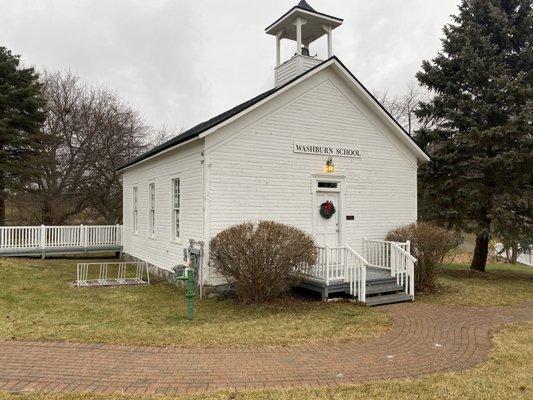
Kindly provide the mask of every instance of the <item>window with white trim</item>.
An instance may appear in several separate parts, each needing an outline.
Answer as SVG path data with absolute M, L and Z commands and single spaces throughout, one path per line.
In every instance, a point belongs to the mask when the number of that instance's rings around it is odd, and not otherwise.
M 175 240 L 179 239 L 180 235 L 180 219 L 181 197 L 181 187 L 180 180 L 181 179 L 177 178 L 172 180 L 172 197 L 173 195 L 172 204 L 172 216 L 173 236 Z
M 133 187 L 133 231 L 134 233 L 138 233 L 138 189 L 137 187 Z
M 150 236 L 155 236 L 155 199 L 155 183 L 151 183 L 149 186 L 149 228 Z

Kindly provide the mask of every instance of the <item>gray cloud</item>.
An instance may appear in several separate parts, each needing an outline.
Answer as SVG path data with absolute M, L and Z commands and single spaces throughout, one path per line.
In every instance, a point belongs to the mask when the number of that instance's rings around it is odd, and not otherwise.
M 186 0 L 0 0 L 0 44 L 21 55 L 25 64 L 48 69 L 69 69 L 91 84 L 101 84 L 117 92 L 129 103 L 141 111 L 147 123 L 156 126 L 165 125 L 173 129 L 186 128 L 272 87 L 274 62 L 274 39 L 264 34 L 264 28 L 295 4 L 297 0 L 244 1 Z M 335 53 L 367 87 L 388 91 L 392 94 L 401 94 L 420 66 L 422 59 L 432 58 L 439 49 L 442 26 L 449 21 L 449 15 L 456 13 L 458 0 L 391 0 L 385 1 L 309 0 L 315 9 L 346 19 L 344 25 L 334 31 Z M 324 40 L 312 47 L 311 51 L 324 56 Z M 283 49 L 287 57 L 294 49 L 286 42 Z

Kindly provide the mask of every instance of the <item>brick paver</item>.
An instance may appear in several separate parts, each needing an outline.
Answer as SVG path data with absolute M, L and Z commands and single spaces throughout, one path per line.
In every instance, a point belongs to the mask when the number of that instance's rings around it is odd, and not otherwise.
M 116 392 L 143 394 L 168 394 L 202 392 L 220 389 L 244 389 L 331 386 L 393 378 L 414 377 L 433 372 L 464 369 L 475 365 L 483 360 L 489 352 L 491 333 L 504 323 L 533 320 L 533 303 L 510 307 L 494 307 L 478 308 L 448 307 L 413 303 L 387 306 L 382 308 L 392 316 L 394 324 L 390 333 L 371 341 L 329 345 L 291 348 L 213 349 L 188 349 L 43 342 L 11 341 L 0 341 L 0 391 L 89 392 L 109 393 Z

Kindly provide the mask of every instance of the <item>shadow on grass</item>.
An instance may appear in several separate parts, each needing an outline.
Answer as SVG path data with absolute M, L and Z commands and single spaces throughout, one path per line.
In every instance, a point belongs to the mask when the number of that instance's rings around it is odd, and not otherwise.
M 416 295 L 419 301 L 444 305 L 483 306 L 501 306 L 517 304 L 533 300 L 533 268 L 515 265 L 495 264 L 488 265 L 486 272 L 471 271 L 467 264 L 446 264 L 439 270 L 435 290 L 431 293 Z
M 442 267 L 439 271 L 439 276 L 443 277 L 456 278 L 470 280 L 480 280 L 491 281 L 495 280 L 512 282 L 515 281 L 527 281 L 533 283 L 533 268 L 520 266 L 500 264 L 496 265 L 489 265 L 485 272 L 481 272 L 472 270 L 467 266 L 463 264 L 450 264 Z

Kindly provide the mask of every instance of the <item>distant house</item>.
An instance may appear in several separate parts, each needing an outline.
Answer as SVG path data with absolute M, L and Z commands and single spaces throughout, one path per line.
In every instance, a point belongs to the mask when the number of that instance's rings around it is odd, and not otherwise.
M 391 228 L 417 221 L 417 165 L 429 159 L 412 139 L 333 53 L 331 32 L 343 23 L 341 19 L 315 11 L 304 0 L 265 29 L 267 34 L 275 36 L 277 45 L 275 76 L 275 87 L 242 104 L 192 128 L 121 167 L 124 191 L 124 252 L 168 272 L 183 260 L 183 250 L 189 247 L 191 239 L 203 243 L 204 258 L 199 272 L 201 284 L 216 285 L 224 283 L 223 279 L 207 267 L 209 239 L 225 228 L 244 221 L 275 220 L 298 227 L 314 235 L 319 246 L 330 249 L 348 246 L 357 253 L 365 254 L 363 239 L 381 241 Z M 324 61 L 310 55 L 309 45 L 323 36 L 327 36 L 328 58 Z M 280 42 L 283 38 L 296 42 L 296 54 L 281 63 Z M 328 201 L 335 207 L 336 213 L 328 220 L 319 211 Z

